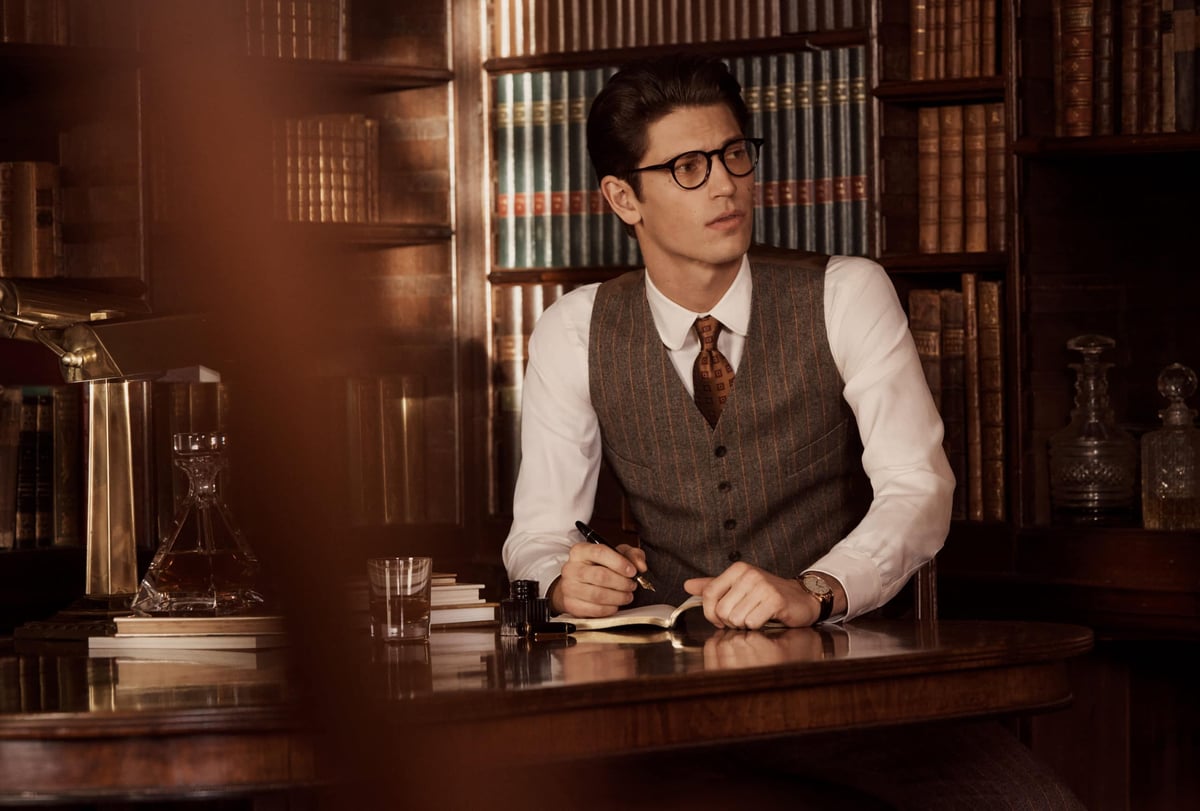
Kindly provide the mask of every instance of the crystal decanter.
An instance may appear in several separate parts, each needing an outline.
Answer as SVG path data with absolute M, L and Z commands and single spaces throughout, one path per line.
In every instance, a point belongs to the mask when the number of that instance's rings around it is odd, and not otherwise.
M 1197 412 L 1186 405 L 1186 399 L 1196 392 L 1197 376 L 1189 367 L 1176 363 L 1167 367 L 1159 374 L 1157 382 L 1159 392 L 1169 403 L 1159 414 L 1163 422 L 1162 427 L 1142 437 L 1142 501 L 1143 523 L 1146 528 L 1171 530 L 1200 528 L 1200 480 L 1197 475 L 1200 464 L 1200 433 L 1193 422 Z
M 1066 346 L 1082 355 L 1082 362 L 1069 364 L 1076 374 L 1074 407 L 1067 426 L 1053 435 L 1049 440 L 1051 498 L 1056 518 L 1072 523 L 1118 523 L 1127 521 L 1133 512 L 1137 457 L 1136 443 L 1132 436 L 1116 424 L 1109 400 L 1107 373 L 1112 364 L 1099 360 L 1102 354 L 1115 346 L 1115 341 L 1107 336 L 1089 334 L 1073 337 Z
M 182 615 L 219 616 L 252 613 L 264 607 L 265 599 L 258 586 L 259 562 L 242 535 L 218 489 L 218 476 L 226 466 L 226 436 L 222 433 L 179 433 L 174 436 L 174 461 L 188 476 L 188 493 L 179 506 L 170 532 L 160 545 L 132 603 L 133 610 L 141 614 L 178 616 Z

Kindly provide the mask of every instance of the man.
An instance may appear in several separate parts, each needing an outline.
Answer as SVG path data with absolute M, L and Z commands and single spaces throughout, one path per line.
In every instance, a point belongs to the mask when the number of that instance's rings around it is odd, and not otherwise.
M 532 335 L 523 404 L 522 459 L 504 560 L 510 577 L 542 582 L 556 612 L 603 617 L 634 601 L 676 603 L 689 594 L 702 594 L 705 616 L 718 627 L 756 629 L 773 619 L 794 627 L 853 617 L 884 604 L 945 542 L 954 482 L 941 446 L 943 431 L 893 286 L 879 265 L 857 257 L 801 258 L 750 251 L 757 149 L 737 82 L 720 61 L 702 57 L 673 56 L 628 66 L 613 76 L 594 102 L 588 120 L 588 147 L 604 196 L 640 244 L 646 269 L 571 292 L 546 311 Z M 1081 808 L 1076 799 L 1006 731 L 994 723 L 962 723 L 735 745 L 623 760 L 612 773 L 627 807 L 662 807 L 655 790 L 711 803 L 713 778 L 763 808 Z M 573 524 L 592 510 L 602 458 L 623 486 L 639 528 L 640 548 L 583 543 Z M 647 571 L 657 590 L 648 596 L 631 577 Z
M 705 616 L 719 627 L 758 628 L 770 620 L 803 627 L 825 618 L 849 618 L 883 605 L 941 547 L 948 529 L 953 479 L 941 446 L 942 428 L 893 287 L 878 264 L 851 256 L 799 263 L 748 254 L 752 230 L 754 177 L 760 143 L 745 131 L 749 116 L 736 81 L 718 59 L 674 56 L 629 66 L 612 77 L 590 108 L 588 150 L 606 200 L 639 242 L 646 269 L 571 292 L 546 311 L 532 334 L 523 405 L 522 460 L 504 558 L 510 577 L 539 580 L 556 610 L 583 616 L 606 616 L 633 602 L 679 602 L 689 594 L 703 594 Z M 591 514 L 602 457 L 621 482 L 640 530 L 640 548 L 584 544 L 573 524 Z M 711 391 L 708 381 L 693 381 L 701 345 L 696 318 L 714 315 L 718 356 L 706 353 L 721 382 L 707 419 L 692 397 Z M 648 571 L 657 591 L 647 595 L 630 577 Z

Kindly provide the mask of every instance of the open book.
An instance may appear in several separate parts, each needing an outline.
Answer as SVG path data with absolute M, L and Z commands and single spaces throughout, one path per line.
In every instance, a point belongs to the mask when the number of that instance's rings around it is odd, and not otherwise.
M 608 617 L 586 618 L 578 618 L 568 614 L 553 616 L 552 621 L 572 623 L 580 631 L 603 629 L 628 626 L 650 625 L 665 628 L 674 628 L 680 616 L 691 609 L 702 607 L 702 598 L 697 595 L 690 597 L 678 606 L 666 604 L 655 604 L 620 610 Z

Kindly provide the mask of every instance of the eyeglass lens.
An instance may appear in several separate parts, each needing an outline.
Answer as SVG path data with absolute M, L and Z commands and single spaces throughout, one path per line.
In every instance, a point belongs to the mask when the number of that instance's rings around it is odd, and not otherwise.
M 674 160 L 673 175 L 676 181 L 686 189 L 697 188 L 706 181 L 711 171 L 712 154 L 694 150 L 679 156 Z M 738 140 L 726 146 L 722 152 L 717 153 L 728 172 L 735 176 L 745 176 L 754 170 L 757 162 L 757 148 L 755 143 L 749 140 Z

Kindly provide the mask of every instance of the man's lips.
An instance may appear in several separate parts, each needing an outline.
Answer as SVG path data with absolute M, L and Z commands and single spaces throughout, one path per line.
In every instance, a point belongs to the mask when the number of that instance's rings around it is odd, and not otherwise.
M 744 212 L 736 211 L 726 212 L 710 221 L 706 225 L 712 227 L 731 227 L 741 222 L 745 216 Z

